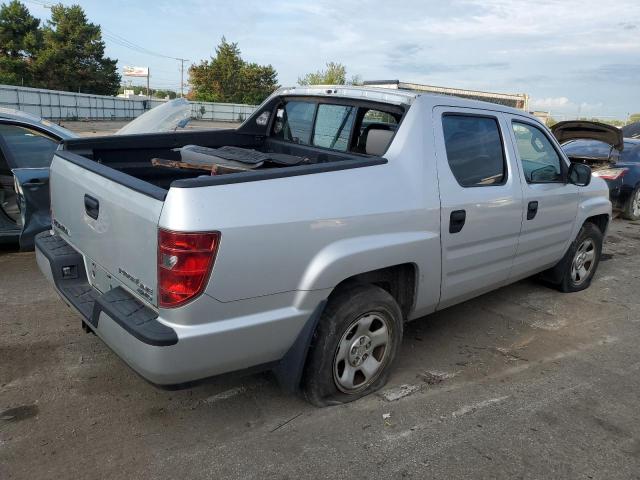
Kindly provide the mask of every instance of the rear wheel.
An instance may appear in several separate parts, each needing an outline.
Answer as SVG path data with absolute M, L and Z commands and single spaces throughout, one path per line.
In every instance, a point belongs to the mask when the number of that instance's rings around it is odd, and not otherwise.
M 623 212 L 623 217 L 629 220 L 640 220 L 640 185 L 632 193 L 625 204 Z
M 390 294 L 381 288 L 373 285 L 358 285 L 339 292 L 330 299 L 317 327 L 307 361 L 303 383 L 303 387 L 306 398 L 317 407 L 353 401 L 377 390 L 385 384 L 402 337 L 402 315 L 398 304 Z

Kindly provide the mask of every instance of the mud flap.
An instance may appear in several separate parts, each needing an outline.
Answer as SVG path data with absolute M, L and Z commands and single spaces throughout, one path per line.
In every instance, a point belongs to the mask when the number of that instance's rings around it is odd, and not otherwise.
M 327 302 L 325 298 L 316 308 L 303 327 L 295 342 L 280 361 L 273 371 L 279 384 L 284 391 L 288 393 L 296 392 L 300 387 L 301 382 L 307 355 L 318 322 Z

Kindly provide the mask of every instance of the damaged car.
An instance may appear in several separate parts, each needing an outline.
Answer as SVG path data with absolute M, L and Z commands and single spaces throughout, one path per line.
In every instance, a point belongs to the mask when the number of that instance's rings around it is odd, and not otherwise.
M 0 243 L 19 243 L 22 250 L 33 249 L 34 235 L 47 229 L 50 225 L 48 180 L 49 176 L 49 166 L 60 141 L 76 138 L 76 134 L 51 122 L 18 110 L 4 108 L 0 110 Z M 24 202 L 25 196 L 29 198 L 29 202 Z
M 610 192 L 610 199 L 614 208 L 625 218 L 629 220 L 640 220 L 640 139 L 624 138 L 624 131 L 613 126 L 595 122 L 585 121 L 565 121 L 552 126 L 552 131 L 561 144 L 564 151 L 572 162 L 582 163 L 591 166 L 594 175 L 606 181 Z

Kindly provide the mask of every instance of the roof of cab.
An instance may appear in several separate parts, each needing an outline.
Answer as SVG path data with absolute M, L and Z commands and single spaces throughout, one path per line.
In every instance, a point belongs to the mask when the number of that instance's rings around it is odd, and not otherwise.
M 41 128 L 62 139 L 66 139 L 75 138 L 77 135 L 69 130 L 50 121 L 24 111 L 8 108 L 0 107 L 0 119 L 24 123 Z
M 459 107 L 475 108 L 510 113 L 527 117 L 540 123 L 535 117 L 527 112 L 500 104 L 435 93 L 405 90 L 390 89 L 378 87 L 334 85 L 315 85 L 311 86 L 291 87 L 283 87 L 274 92 L 273 96 L 286 96 L 290 95 L 338 97 L 367 100 L 398 105 L 410 105 L 419 97 L 426 97 L 432 99 L 438 104 Z

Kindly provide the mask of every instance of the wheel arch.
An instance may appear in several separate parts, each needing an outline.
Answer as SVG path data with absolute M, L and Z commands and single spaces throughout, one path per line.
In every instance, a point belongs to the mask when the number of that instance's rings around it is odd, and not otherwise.
M 400 307 L 405 320 L 408 318 L 414 307 L 417 295 L 418 273 L 418 266 L 414 263 L 409 262 L 373 270 L 353 275 L 343 280 L 336 285 L 330 294 L 329 298 L 346 288 L 350 288 L 355 285 L 366 284 L 376 285 L 389 293 L 396 301 Z
M 604 235 L 606 234 L 610 221 L 610 216 L 606 214 L 598 214 L 586 218 L 583 224 L 590 223 L 594 224 L 600 231 Z

